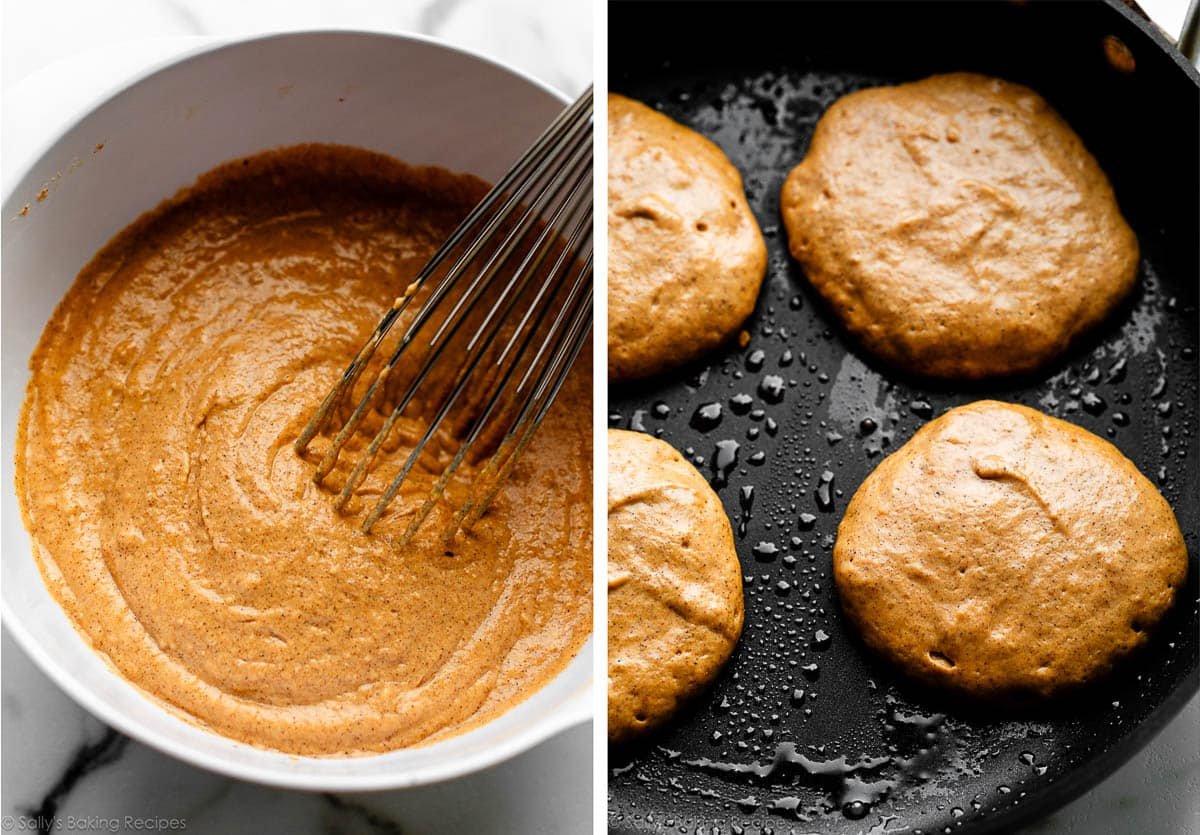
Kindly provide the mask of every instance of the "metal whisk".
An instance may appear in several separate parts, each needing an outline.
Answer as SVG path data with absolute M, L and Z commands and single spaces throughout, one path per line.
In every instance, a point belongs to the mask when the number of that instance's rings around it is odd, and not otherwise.
M 295 442 L 295 450 L 302 456 L 318 433 L 332 431 L 335 418 L 346 417 L 313 475 L 319 485 L 334 468 L 344 448 L 371 412 L 388 415 L 352 469 L 335 502 L 340 512 L 360 487 L 401 416 L 414 402 L 431 408 L 432 415 L 408 456 L 361 524 L 365 534 L 379 521 L 439 429 L 454 425 L 468 411 L 458 447 L 421 506 L 416 510 L 399 542 L 407 543 L 441 498 L 453 475 L 468 457 L 491 451 L 444 533 L 447 543 L 460 528 L 469 528 L 488 507 L 546 415 L 592 328 L 592 88 L 562 112 L 452 233 L 387 312 Z M 392 328 L 420 295 L 425 298 L 408 321 L 393 351 L 351 411 L 348 404 L 358 381 Z M 450 375 L 431 375 L 436 364 Z

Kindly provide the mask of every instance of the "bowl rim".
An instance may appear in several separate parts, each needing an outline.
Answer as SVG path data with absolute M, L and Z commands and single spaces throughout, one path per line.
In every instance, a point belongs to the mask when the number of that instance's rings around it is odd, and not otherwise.
M 0 592 L 0 619 L 20 648 L 51 681 L 92 716 L 150 748 L 207 771 L 261 785 L 294 790 L 367 792 L 410 788 L 454 779 L 500 764 L 570 728 L 594 719 L 590 695 L 594 687 L 594 675 L 581 687 L 564 694 L 562 702 L 553 711 L 542 714 L 538 720 L 482 749 L 405 771 L 382 769 L 377 773 L 348 775 L 282 771 L 202 751 L 163 737 L 128 714 L 110 706 L 47 651 L 14 610 L 6 589 Z M 63 116 L 54 133 L 32 147 L 27 156 L 13 164 L 14 174 L 0 198 L 0 204 L 7 204 L 29 172 L 82 121 L 121 94 L 167 70 L 222 51 L 258 43 L 317 37 L 365 38 L 426 45 L 439 48 L 516 77 L 564 104 L 571 102 L 564 92 L 494 57 L 425 34 L 403 31 L 393 32 L 351 28 L 325 27 L 235 36 L 218 36 L 180 39 L 180 49 L 124 77 Z M 275 754 L 293 761 L 343 762 L 347 759 L 376 760 L 395 751 L 350 758 L 301 756 L 257 747 L 222 735 L 187 719 L 133 683 L 105 662 L 111 673 L 134 690 L 153 708 L 234 746 L 242 746 L 259 753 Z M 442 741 L 447 742 L 475 733 L 508 714 L 508 710 L 487 723 Z M 594 649 L 594 633 L 589 636 L 574 658 Z M 536 696 L 554 683 L 556 676 L 528 697 Z

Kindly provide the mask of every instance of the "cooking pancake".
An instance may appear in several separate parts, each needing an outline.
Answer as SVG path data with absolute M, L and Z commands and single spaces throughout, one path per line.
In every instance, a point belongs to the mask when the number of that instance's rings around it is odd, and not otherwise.
M 1107 177 L 1066 122 L 1034 91 L 1019 85 L 975 74 L 955 73 L 897 86 L 862 90 L 838 99 L 820 119 L 804 161 L 791 172 L 782 190 L 782 210 L 791 253 L 803 266 L 807 277 L 853 334 L 884 361 L 920 375 L 949 378 L 978 378 L 1032 371 L 1062 353 L 1074 339 L 1106 317 L 1134 286 L 1139 243 L 1121 215 Z
M 983 400 L 951 411 L 921 428 L 910 441 L 881 463 L 856 492 L 838 529 L 833 558 L 835 578 L 842 606 L 869 645 L 922 682 L 986 699 L 1015 700 L 1052 696 L 1099 678 L 1142 643 L 1170 607 L 1188 569 L 1185 544 L 1171 508 L 1153 486 L 1114 446 L 1077 426 L 1019 405 Z
M 490 510 L 446 552 L 438 535 L 452 504 L 441 502 L 409 547 L 394 544 L 460 441 L 445 424 L 371 535 L 361 533 L 362 513 L 338 514 L 332 499 L 383 417 L 371 412 L 322 488 L 312 484 L 314 468 L 333 440 L 322 433 L 302 459 L 292 443 L 384 312 L 486 189 L 480 180 L 436 169 L 410 167 L 375 153 L 333 146 L 304 146 L 250 157 L 221 167 L 123 231 L 84 267 L 47 326 L 34 356 L 17 444 L 17 491 L 46 584 L 86 640 L 136 686 L 190 720 L 233 739 L 298 755 L 342 755 L 378 752 L 444 739 L 494 718 L 541 687 L 575 656 L 591 629 L 591 380 L 587 352 Z M 362 489 L 376 497 L 408 455 L 429 418 L 408 409 Z M 441 362 L 430 380 L 440 383 L 459 366 Z M 470 480 L 480 463 L 468 460 L 460 478 Z
M 756 221 L 747 204 L 740 175 L 716 144 L 639 102 L 610 94 L 608 102 L 609 184 L 608 347 L 610 380 L 626 380 L 651 376 L 700 357 L 737 332 L 754 307 L 765 272 L 766 248 Z
M 666 722 L 683 703 L 708 685 L 726 663 L 741 633 L 744 615 L 741 574 L 730 525 L 719 498 L 697 470 L 666 442 L 637 432 L 609 429 L 608 542 L 608 730 L 610 742 L 630 740 Z

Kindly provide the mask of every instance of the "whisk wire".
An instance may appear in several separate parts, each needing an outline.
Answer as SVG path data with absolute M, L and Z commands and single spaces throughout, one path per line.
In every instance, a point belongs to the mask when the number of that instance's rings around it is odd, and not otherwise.
M 401 545 L 409 541 L 443 493 L 451 477 L 482 435 L 489 420 L 504 400 L 503 395 L 508 385 L 520 366 L 515 362 L 508 366 L 485 407 L 451 461 L 444 470 L 430 494 L 419 509 L 401 538 Z M 516 354 L 519 358 L 527 351 L 550 307 L 539 303 L 551 285 L 545 284 L 539 290 L 516 329 L 505 345 L 495 363 L 500 368 L 522 332 L 525 336 Z M 577 223 L 569 241 L 552 272 L 558 274 L 558 267 L 568 254 L 577 250 L 585 231 L 590 238 L 590 213 L 584 212 Z M 382 513 L 387 503 L 381 499 L 364 525 L 367 530 Z M 590 264 L 582 269 L 576 279 L 577 284 L 591 281 Z M 519 391 L 530 371 L 535 368 L 541 353 L 540 349 L 515 390 Z M 411 462 L 432 436 L 428 431 L 410 457 Z M 525 416 L 523 411 L 512 424 L 517 425 Z M 392 483 L 398 489 L 402 477 L 398 476 Z M 560 279 L 565 282 L 568 272 L 562 270 Z M 524 327 L 537 311 L 530 328 Z M 554 332 L 556 325 L 551 324 L 550 333 Z
M 557 116 L 543 133 L 476 206 L 438 249 L 406 289 L 404 293 L 384 315 L 369 338 L 293 444 L 297 454 L 304 454 L 313 438 L 325 428 L 339 402 L 354 385 L 397 319 L 402 315 L 421 286 L 471 231 L 479 220 L 486 216 L 502 198 L 508 197 L 505 207 L 495 214 L 499 217 L 519 199 L 509 192 L 513 185 L 529 175 L 530 169 L 538 165 L 547 149 L 561 143 L 566 132 L 591 121 L 593 89 L 590 85 L 582 96 Z
M 376 377 L 318 465 L 315 479 L 319 484 L 333 468 L 346 442 L 357 430 L 403 353 L 449 291 L 466 272 L 466 268 L 501 225 L 516 202 L 525 198 L 539 179 L 540 170 L 522 183 L 484 227 L 442 279 L 406 329 L 388 362 Z M 528 208 L 483 269 L 476 274 L 470 286 L 457 303 L 434 337 L 437 341 L 449 323 L 456 320 L 466 301 L 474 302 L 480 290 L 512 253 L 520 240 L 537 219 L 539 213 L 558 193 L 559 187 L 549 192 L 543 190 Z M 361 372 L 396 319 L 404 310 L 431 270 L 428 265 L 409 286 L 400 305 L 395 305 L 389 310 L 364 350 L 344 376 L 321 409 L 330 411 L 343 396 L 351 391 Z M 567 138 L 576 144 L 590 132 L 586 120 L 572 126 Z M 412 395 L 424 380 L 427 370 L 413 382 L 399 406 L 400 413 L 407 407 Z M 570 148 L 569 144 L 552 150 L 546 164 L 555 165 Z M 572 168 L 582 163 L 587 146 L 579 146 L 572 158 Z M 306 429 L 297 443 L 298 450 L 303 451 L 299 443 L 316 434 Z M 470 214 L 456 232 L 465 228 L 474 220 Z M 355 467 L 355 476 L 360 479 L 366 467 Z M 369 454 L 372 461 L 379 447 L 373 443 Z M 395 421 L 390 419 L 384 426 L 389 434 Z M 345 505 L 346 497 L 339 496 L 338 509 Z M 444 245 L 433 258 L 449 251 Z M 324 418 L 320 413 L 310 424 L 316 424 Z M 498 186 L 489 195 L 496 193 Z
M 467 379 L 495 337 L 552 246 L 556 237 L 555 226 L 569 210 L 573 210 L 585 187 L 590 185 L 590 174 L 586 173 L 582 154 L 578 154 L 572 169 L 573 180 L 563 179 L 548 193 L 551 198 L 534 203 L 543 208 L 570 184 L 571 190 L 567 198 L 543 227 L 537 240 L 516 269 L 464 349 L 475 356 L 459 374 L 450 399 L 444 403 L 427 432 L 407 459 L 395 481 L 396 486 L 406 478 L 426 444 L 460 394 Z M 429 342 L 430 352 L 363 456 L 356 465 L 337 499 L 336 507 L 342 509 L 361 482 L 393 426 L 436 366 L 453 337 L 468 320 L 466 314 L 516 250 L 517 243 L 535 226 L 540 215 L 533 212 L 531 207 L 498 250 L 478 272 Z M 391 372 L 403 351 L 403 343 L 396 351 L 363 399 L 363 404 L 370 404 L 378 388 Z M 336 459 L 339 448 L 334 444 L 317 472 L 323 475 Z M 395 497 L 391 487 L 380 502 L 385 506 Z M 352 431 L 358 426 L 353 416 L 346 428 Z M 482 345 L 478 342 L 485 333 L 488 337 Z M 365 409 L 356 416 L 360 421 Z
M 590 253 L 580 274 L 587 284 L 586 295 L 581 299 L 570 326 L 554 353 L 554 357 L 541 377 L 534 393 L 501 441 L 496 452 L 486 464 L 480 480 L 483 494 L 470 499 L 459 509 L 445 532 L 445 541 L 449 542 L 461 527 L 470 528 L 487 509 L 548 412 L 586 340 L 592 324 L 592 259 Z
M 518 223 L 498 250 L 493 254 L 472 285 L 472 289 L 481 283 L 489 281 L 513 254 L 519 243 L 531 229 L 536 226 L 543 210 L 554 201 L 567 185 L 572 185 L 571 193 L 551 218 L 545 224 L 533 249 L 525 256 L 525 262 L 515 270 L 520 273 L 543 245 L 550 246 L 555 238 L 554 226 L 571 205 L 570 200 L 583 185 L 590 184 L 590 172 L 585 180 L 581 179 L 587 160 L 582 147 L 572 159 L 569 168 L 569 178 L 562 178 L 552 191 L 543 193 L 526 211 Z M 447 320 L 442 323 L 430 342 L 438 341 L 451 318 L 457 315 L 467 299 L 465 294 L 456 303 Z
M 410 453 L 401 470 L 376 505 L 380 514 L 394 497 L 395 493 L 415 464 L 440 425 L 465 389 L 473 373 L 500 332 L 505 321 L 511 314 L 544 258 L 549 248 L 538 248 L 530 252 L 521 268 L 515 272 L 469 342 L 467 348 L 469 361 L 457 374 L 454 385 L 424 434 Z M 403 399 L 397 404 L 388 422 L 377 434 L 367 455 L 361 461 L 339 500 L 343 505 L 355 488 L 364 462 L 373 456 L 421 382 L 432 370 L 449 340 L 440 343 L 422 367 Z M 378 516 L 374 511 L 363 526 L 368 531 Z M 548 226 L 544 233 L 547 243 L 553 242 Z M 496 393 L 503 390 L 503 380 Z M 462 320 L 454 328 L 461 327 Z
M 469 485 L 466 498 L 443 533 L 448 544 L 461 528 L 470 528 L 490 504 L 544 418 L 587 339 L 592 324 L 591 153 L 592 88 L 562 112 L 448 238 L 389 309 L 322 402 L 294 444 L 302 455 L 316 435 L 327 430 L 335 415 L 345 414 L 346 403 L 392 327 L 402 319 L 432 275 L 449 264 L 407 323 L 392 352 L 367 387 L 317 465 L 313 480 L 319 484 L 333 470 L 343 449 L 383 395 L 393 404 L 336 496 L 335 507 L 342 512 L 359 489 L 403 413 L 419 396 L 434 409 L 398 471 L 383 490 L 361 526 L 370 534 L 467 391 L 483 395 L 472 398 L 458 446 L 422 503 L 413 512 L 399 544 L 407 544 L 444 494 L 451 479 L 484 437 L 500 439 Z M 424 350 L 408 380 L 391 380 L 400 360 L 437 316 L 432 335 L 420 337 Z M 448 376 L 433 374 L 448 363 L 447 348 L 464 340 L 461 364 Z

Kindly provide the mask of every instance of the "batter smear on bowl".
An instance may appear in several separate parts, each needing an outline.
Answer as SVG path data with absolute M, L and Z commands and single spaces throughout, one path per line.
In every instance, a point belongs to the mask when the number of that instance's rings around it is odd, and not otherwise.
M 17 490 L 46 584 L 86 639 L 127 678 L 160 702 L 228 738 L 296 754 L 345 755 L 379 752 L 440 740 L 491 720 L 544 685 L 571 661 L 591 631 L 591 369 L 585 349 L 551 412 L 487 513 L 446 552 L 435 517 L 407 548 L 395 548 L 397 533 L 435 480 L 438 461 L 411 479 L 369 536 L 360 531 L 358 515 L 335 512 L 328 487 L 313 485 L 313 461 L 296 456 L 291 444 L 386 308 L 487 188 L 473 177 L 408 166 L 377 154 L 343 147 L 310 145 L 269 152 L 222 166 L 120 233 L 84 268 L 48 323 L 35 354 L 17 444 Z M 395 433 L 398 460 L 418 435 L 416 419 Z M 431 457 L 449 456 L 459 445 L 450 428 Z

